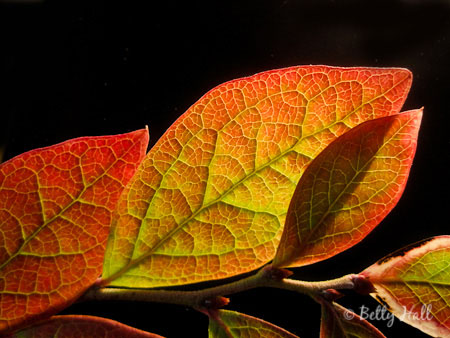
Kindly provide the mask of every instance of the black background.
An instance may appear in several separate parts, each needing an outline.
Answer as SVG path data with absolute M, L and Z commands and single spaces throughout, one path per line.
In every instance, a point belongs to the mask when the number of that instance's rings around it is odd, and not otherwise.
M 334 1 L 295 0 L 230 2 L 226 1 L 130 1 L 108 2 L 28 1 L 0 0 L 1 59 L 0 142 L 5 148 L 5 160 L 25 151 L 80 136 L 123 133 L 149 126 L 152 145 L 175 119 L 207 91 L 225 81 L 271 69 L 304 64 L 323 64 L 339 66 L 394 66 L 410 68 L 414 75 L 413 87 L 403 109 L 425 108 L 417 153 L 405 194 L 393 212 L 362 243 L 330 260 L 297 270 L 296 278 L 320 280 L 360 271 L 384 255 L 402 246 L 434 235 L 448 234 L 449 189 L 448 174 L 449 156 L 450 0 Z M 128 303 L 86 303 L 72 305 L 63 313 L 81 313 L 105 316 L 139 328 L 170 337 L 189 336 L 207 337 L 207 317 L 193 310 L 171 305 Z M 229 308 L 271 321 L 302 337 L 318 337 L 320 308 L 307 297 L 279 290 L 259 289 L 232 296 Z M 372 321 L 389 337 L 426 337 L 422 333 L 395 320 L 393 328 L 386 327 L 387 321 Z M 368 297 L 350 294 L 340 302 L 359 313 L 359 306 L 366 305 L 374 312 L 378 304 Z

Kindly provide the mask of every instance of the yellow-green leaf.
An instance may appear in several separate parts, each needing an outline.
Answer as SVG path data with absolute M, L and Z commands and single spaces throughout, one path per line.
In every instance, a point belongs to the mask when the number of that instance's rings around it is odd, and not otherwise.
M 242 337 L 249 338 L 255 337 L 256 338 L 298 338 L 298 337 L 279 327 L 260 319 L 237 312 L 224 310 L 214 311 L 214 315 L 210 315 L 209 330 L 209 338 L 238 338 Z
M 413 326 L 434 337 L 450 337 L 450 236 L 438 236 L 406 247 L 391 254 L 369 267 L 361 273 L 374 285 L 375 291 L 372 295 L 401 320 Z
M 9 338 L 46 338 L 50 337 L 55 338 L 164 338 L 161 336 L 140 330 L 134 328 L 109 319 L 91 316 L 81 315 L 67 315 L 63 316 L 54 316 L 49 319 L 17 332 L 6 337 Z
M 321 66 L 302 66 L 270 71 L 225 83 L 207 93 L 173 124 L 149 153 L 120 200 L 108 244 L 104 265 L 103 285 L 132 287 L 152 287 L 185 284 L 228 277 L 253 270 L 273 259 L 281 234 L 288 205 L 300 176 L 314 157 L 338 136 L 364 121 L 398 113 L 405 99 L 411 83 L 411 73 L 404 69 L 340 68 Z

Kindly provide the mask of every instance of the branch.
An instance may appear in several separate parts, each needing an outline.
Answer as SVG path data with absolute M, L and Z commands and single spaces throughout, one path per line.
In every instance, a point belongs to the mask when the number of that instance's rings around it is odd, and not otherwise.
M 119 300 L 132 301 L 157 302 L 188 306 L 199 309 L 203 308 L 218 307 L 225 305 L 228 301 L 221 296 L 233 294 L 259 287 L 267 287 L 283 289 L 305 294 L 315 297 L 326 290 L 331 289 L 353 289 L 355 285 L 354 281 L 359 275 L 351 274 L 335 279 L 326 281 L 314 282 L 302 281 L 284 278 L 292 273 L 287 270 L 278 269 L 268 265 L 253 275 L 234 282 L 200 290 L 190 291 L 164 290 L 142 289 L 133 289 L 92 286 L 78 301 L 100 300 L 101 301 L 108 300 L 121 301 Z

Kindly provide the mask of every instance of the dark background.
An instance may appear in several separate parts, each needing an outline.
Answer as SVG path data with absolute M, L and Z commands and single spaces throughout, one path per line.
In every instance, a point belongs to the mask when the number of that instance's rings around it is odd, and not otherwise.
M 394 66 L 410 68 L 414 75 L 413 85 L 404 109 L 425 107 L 417 154 L 405 193 L 397 207 L 362 243 L 330 260 L 297 270 L 296 277 L 308 280 L 322 280 L 361 270 L 386 254 L 405 245 L 431 236 L 448 233 L 449 189 L 448 174 L 450 142 L 449 136 L 450 14 L 450 0 L 328 1 L 306 0 L 219 2 L 175 1 L 123 1 L 102 3 L 97 1 L 0 1 L 0 82 L 3 86 L 0 104 L 0 143 L 5 149 L 4 160 L 23 152 L 79 136 L 123 133 L 149 126 L 152 145 L 175 119 L 207 91 L 225 81 L 271 69 L 304 64 L 323 64 L 339 66 Z M 128 303 L 87 303 L 70 306 L 64 313 L 80 313 L 105 316 L 139 328 L 170 337 L 186 336 L 207 337 L 207 317 L 193 310 L 171 305 Z M 232 296 L 229 308 L 266 319 L 303 337 L 318 337 L 320 308 L 307 297 L 279 290 L 259 289 Z M 386 321 L 373 321 L 375 325 L 389 337 L 426 337 L 422 333 L 396 320 L 392 328 L 386 328 Z M 366 305 L 374 312 L 378 304 L 368 297 L 350 294 L 340 302 L 359 313 L 359 306 Z

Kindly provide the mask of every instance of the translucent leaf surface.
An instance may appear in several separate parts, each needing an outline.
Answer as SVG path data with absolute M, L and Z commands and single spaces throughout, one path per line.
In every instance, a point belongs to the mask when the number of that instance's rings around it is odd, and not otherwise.
M 279 267 L 308 265 L 331 257 L 360 242 L 394 207 L 403 193 L 416 149 L 418 132 L 422 115 L 422 110 L 415 110 L 396 115 L 369 121 L 353 129 L 337 139 L 320 154 L 310 165 L 300 180 L 290 205 L 282 238 L 273 264 Z
M 56 312 L 71 302 L 98 278 L 101 273 L 103 257 L 113 212 L 120 194 L 144 156 L 148 141 L 148 131 L 140 130 L 132 133 L 113 136 L 79 138 L 49 147 L 30 151 L 1 164 L 0 169 L 0 331 Z
M 256 338 L 260 337 L 265 338 L 298 338 L 298 337 L 281 328 L 260 319 L 236 312 L 224 310 L 218 310 L 215 314 L 215 316 L 210 316 L 209 333 L 209 338 L 238 338 L 242 337 L 249 338 L 255 337 Z
M 55 316 L 48 320 L 8 336 L 8 338 L 46 338 L 50 337 L 57 338 L 162 338 L 161 336 L 133 328 L 115 321 L 99 317 L 75 315 L 69 315 L 65 316 Z
M 357 338 L 385 338 L 385 336 L 375 327 L 367 321 L 351 311 L 343 307 L 336 303 L 322 303 L 322 313 L 320 334 L 320 338 L 348 338 L 352 337 Z
M 337 68 L 321 66 L 304 66 L 271 71 L 222 84 L 205 95 L 174 123 L 149 153 L 119 203 L 119 208 L 108 243 L 104 267 L 104 284 L 132 287 L 151 287 L 184 284 L 228 277 L 252 270 L 271 260 L 274 256 L 289 203 L 297 182 L 305 168 L 316 155 L 338 136 L 364 121 L 398 113 L 411 84 L 411 73 L 403 69 Z
M 402 249 L 382 259 L 365 270 L 360 274 L 367 278 L 375 287 L 376 291 L 372 295 L 401 320 L 417 328 L 434 337 L 450 337 L 450 236 L 440 236 L 417 243 Z

